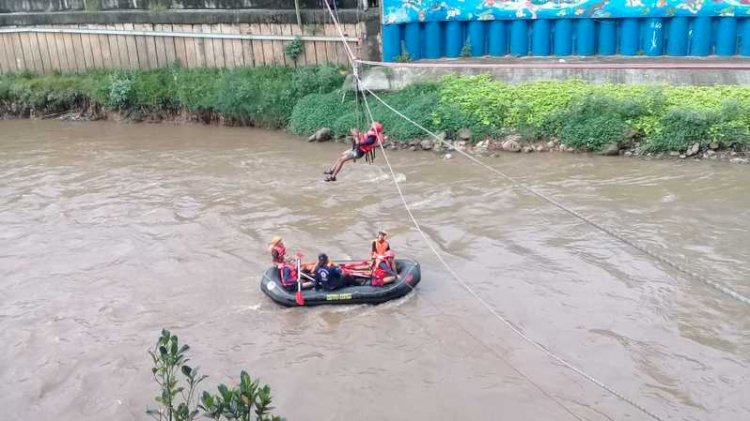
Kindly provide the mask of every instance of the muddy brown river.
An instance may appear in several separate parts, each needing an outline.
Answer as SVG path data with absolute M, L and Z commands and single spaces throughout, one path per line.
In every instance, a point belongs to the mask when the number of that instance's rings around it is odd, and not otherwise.
M 243 368 L 272 386 L 276 412 L 292 420 L 641 420 L 648 416 L 553 360 L 517 336 L 446 273 L 410 223 L 391 181 L 379 166 L 360 163 L 345 167 L 337 183 L 322 183 L 321 170 L 345 147 L 340 144 L 312 145 L 282 133 L 223 127 L 33 121 L 6 121 L 0 123 L 0 400 L 4 419 L 73 421 L 143 419 L 158 390 L 151 377 L 149 351 L 163 326 L 191 345 L 193 363 L 209 376 L 205 388 L 236 380 Z M 665 420 L 750 421 L 750 307 L 633 249 L 463 159 L 441 160 L 429 153 L 392 152 L 390 158 L 418 220 L 448 262 L 492 308 L 546 348 Z M 750 297 L 750 166 L 715 162 L 650 161 L 551 153 L 503 156 L 486 162 L 697 273 Z M 376 230 L 387 229 L 396 252 L 420 260 L 424 280 L 410 296 L 383 305 L 284 309 L 260 293 L 258 280 L 270 261 L 265 246 L 274 234 L 283 235 L 290 250 L 313 256 L 322 251 L 339 258 L 364 258 Z

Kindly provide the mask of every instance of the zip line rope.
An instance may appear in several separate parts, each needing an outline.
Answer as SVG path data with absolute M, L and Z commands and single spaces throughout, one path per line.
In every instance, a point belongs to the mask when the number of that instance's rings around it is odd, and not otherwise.
M 542 199 L 589 225 L 656 260 L 717 290 L 745 304 L 750 305 L 750 298 L 721 283 L 709 279 L 651 250 L 596 222 L 576 211 L 560 203 L 556 200 L 520 182 L 514 178 L 459 149 L 454 148 L 451 144 L 438 136 L 433 132 L 419 124 L 391 106 L 369 88 L 365 88 L 366 92 L 370 94 L 388 109 L 426 133 L 439 142 L 454 150 L 473 162 L 509 181 L 513 184 Z M 349 46 L 337 18 L 326 1 L 324 1 L 347 52 L 347 57 L 352 67 L 356 85 L 356 90 L 359 91 L 362 82 L 359 76 L 357 64 L 362 62 L 357 60 Z M 362 97 L 366 100 L 366 95 Z
M 634 407 L 657 421 L 665 421 L 654 413 L 580 369 L 560 357 L 524 333 L 497 311 L 465 282 L 452 268 L 442 256 L 422 229 L 406 199 L 385 151 L 381 141 L 379 142 L 380 148 L 393 180 L 395 187 L 411 221 L 417 231 L 433 253 L 445 268 L 463 287 L 468 293 L 481 303 L 483 307 L 525 341 L 530 344 L 555 361 L 566 367 L 609 393 Z M 365 106 L 371 121 L 375 121 L 365 95 L 363 97 Z
M 547 356 L 604 390 L 657 421 L 664 421 L 661 417 L 597 379 L 557 355 L 524 333 L 496 310 L 467 284 L 451 267 L 435 247 L 430 239 L 422 229 L 406 199 L 386 152 L 382 142 L 378 142 L 381 151 L 388 168 L 401 201 L 412 223 L 429 248 L 445 268 L 463 287 L 474 298 L 489 312 L 509 328 L 521 338 Z M 471 160 L 511 181 L 514 185 L 518 185 L 569 213 L 588 222 L 576 212 L 568 209 L 555 201 L 518 182 L 513 178 L 485 164 L 462 151 L 458 151 Z M 362 83 L 355 64 L 356 59 L 347 44 L 339 23 L 326 1 L 326 6 L 348 53 L 348 58 L 352 66 L 357 91 Z M 390 110 L 443 143 L 447 143 L 435 134 L 399 112 L 370 90 L 366 88 L 367 92 Z M 366 95 L 362 95 L 363 101 L 371 123 L 375 121 Z

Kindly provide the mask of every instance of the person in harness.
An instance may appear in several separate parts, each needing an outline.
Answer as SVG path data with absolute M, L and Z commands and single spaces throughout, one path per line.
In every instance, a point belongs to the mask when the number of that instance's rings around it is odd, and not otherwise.
M 393 282 L 399 277 L 396 269 L 395 260 L 395 253 L 390 250 L 381 255 L 376 258 L 370 281 L 372 286 L 383 286 Z
M 336 160 L 330 168 L 323 173 L 326 175 L 325 181 L 336 181 L 336 176 L 341 170 L 345 162 L 352 160 L 356 160 L 365 157 L 369 160 L 374 159 L 374 151 L 379 145 L 383 143 L 385 139 L 383 135 L 383 125 L 379 122 L 373 122 L 369 131 L 365 134 L 360 133 L 354 128 L 351 133 L 353 138 L 352 143 L 352 148 L 342 153 L 340 157 Z

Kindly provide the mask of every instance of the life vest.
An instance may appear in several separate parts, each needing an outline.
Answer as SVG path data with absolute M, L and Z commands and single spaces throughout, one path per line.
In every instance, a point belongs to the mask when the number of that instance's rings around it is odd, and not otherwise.
M 382 135 L 371 128 L 366 134 L 360 134 L 357 144 L 357 149 L 363 153 L 367 162 L 372 163 L 375 158 L 375 149 L 381 144 L 383 140 Z M 369 136 L 376 136 L 376 141 L 369 145 L 363 145 Z
M 282 287 L 286 288 L 290 288 L 297 285 L 297 278 L 298 276 L 296 268 L 294 266 L 287 264 L 283 263 L 278 265 Z
M 385 278 L 393 275 L 395 271 L 388 262 L 387 260 L 383 259 L 379 259 L 372 273 L 371 282 L 372 286 L 383 286 Z
M 372 241 L 373 245 L 373 252 L 374 252 L 376 256 L 382 256 L 390 249 L 389 244 L 387 240 L 385 240 L 381 243 L 376 239 Z
M 274 245 L 271 251 L 274 263 L 279 264 L 283 264 L 285 261 L 286 251 L 285 247 L 284 247 L 280 245 L 276 245 L 275 247 Z
M 358 143 L 358 148 L 362 151 L 366 153 L 372 151 L 377 148 L 382 141 L 382 135 L 378 134 L 375 130 L 371 129 L 365 134 L 360 134 L 359 142 Z M 369 145 L 361 145 L 366 141 L 369 136 L 376 136 L 376 141 Z

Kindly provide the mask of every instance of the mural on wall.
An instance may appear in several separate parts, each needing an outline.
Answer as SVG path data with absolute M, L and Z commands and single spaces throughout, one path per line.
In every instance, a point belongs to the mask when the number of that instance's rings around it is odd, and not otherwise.
M 415 22 L 463 20 L 532 19 L 579 18 L 610 18 L 692 16 L 750 16 L 750 0 L 382 0 L 383 10 L 383 24 L 397 24 Z

